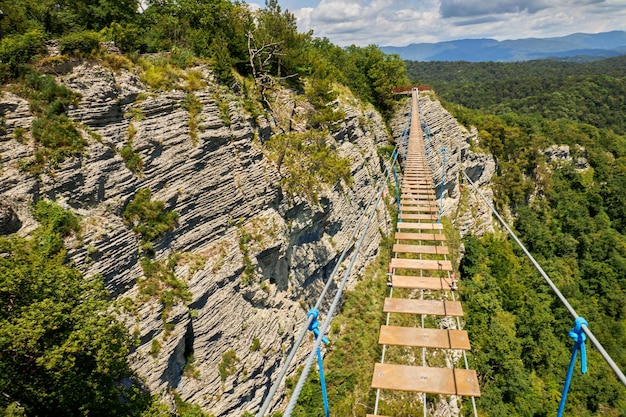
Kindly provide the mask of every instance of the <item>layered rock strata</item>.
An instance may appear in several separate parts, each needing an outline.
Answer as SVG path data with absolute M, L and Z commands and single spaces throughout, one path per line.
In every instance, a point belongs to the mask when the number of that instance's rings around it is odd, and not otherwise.
M 205 88 L 192 93 L 202 105 L 199 114 L 192 116 L 185 108 L 186 92 L 179 90 L 152 92 L 135 73 L 125 70 L 114 72 L 98 64 L 84 63 L 72 67 L 69 73 L 57 76 L 58 81 L 81 95 L 80 103 L 67 112 L 89 143 L 84 153 L 34 175 L 20 171 L 20 161 L 33 157 L 35 145 L 29 131 L 33 118 L 26 100 L 6 92 L 0 99 L 0 115 L 4 124 L 0 134 L 1 167 L 0 192 L 4 228 L 25 235 L 38 225 L 29 212 L 32 203 L 42 198 L 54 200 L 78 214 L 82 220 L 81 240 L 68 240 L 68 259 L 88 276 L 101 274 L 107 288 L 117 300 L 117 313 L 140 342 L 130 359 L 133 367 L 153 392 L 177 391 L 181 397 L 218 416 L 230 416 L 257 409 L 315 299 L 346 244 L 381 175 L 381 162 L 376 150 L 390 141 L 380 114 L 353 101 L 339 100 L 336 104 L 347 116 L 328 139 L 341 155 L 350 159 L 353 185 L 339 184 L 322 192 L 319 204 L 287 196 L 280 189 L 280 174 L 264 154 L 262 141 L 271 133 L 271 117 L 254 120 L 243 111 L 242 97 L 215 84 L 207 68 L 195 68 L 203 74 Z M 122 218 L 123 210 L 141 188 L 149 188 L 154 198 L 179 214 L 178 225 L 155 244 L 156 260 L 172 260 L 175 276 L 186 283 L 192 297 L 189 303 L 178 302 L 166 313 L 158 299 L 141 297 L 136 282 L 144 277 L 140 262 L 140 239 Z M 369 230 L 351 279 L 352 283 L 376 253 L 388 214 L 381 208 L 377 223 Z M 144 164 L 140 170 L 130 171 L 119 151 L 128 145 Z M 16 141 L 16 128 L 24 129 L 26 140 Z M 290 372 L 307 352 L 303 347 Z M 192 133 L 191 116 L 198 126 Z

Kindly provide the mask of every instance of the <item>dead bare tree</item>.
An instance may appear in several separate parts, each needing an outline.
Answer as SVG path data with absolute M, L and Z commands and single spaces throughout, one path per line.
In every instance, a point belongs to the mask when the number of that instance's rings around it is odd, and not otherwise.
M 267 94 L 279 81 L 298 76 L 298 74 L 290 74 L 285 76 L 281 76 L 281 69 L 282 57 L 286 55 L 283 51 L 284 45 L 284 41 L 273 42 L 273 41 L 259 43 L 254 35 L 254 31 L 250 30 L 247 34 L 249 61 L 256 88 L 261 96 L 262 101 L 264 105 L 269 112 L 275 123 L 283 131 L 276 121 L 273 114 L 273 109 Z M 278 66 L 277 75 L 272 75 L 272 64 L 276 62 Z

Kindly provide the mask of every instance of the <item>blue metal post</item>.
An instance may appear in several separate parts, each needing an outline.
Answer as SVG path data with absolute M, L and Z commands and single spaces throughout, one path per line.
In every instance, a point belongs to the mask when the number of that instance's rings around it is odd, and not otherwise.
M 396 163 L 397 165 L 397 159 L 394 158 L 393 167 L 394 175 L 395 179 L 396 197 L 398 209 L 398 222 L 401 222 L 401 207 L 400 200 L 399 187 L 399 183 Z
M 440 208 L 437 223 L 440 223 L 441 221 L 442 214 L 443 210 L 443 197 L 445 181 L 445 177 L 446 155 L 446 149 L 444 146 L 442 149 L 443 155 L 442 174 L 440 192 Z

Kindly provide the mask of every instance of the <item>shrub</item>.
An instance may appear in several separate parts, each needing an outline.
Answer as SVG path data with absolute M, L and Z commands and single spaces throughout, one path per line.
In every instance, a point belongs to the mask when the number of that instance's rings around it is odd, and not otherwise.
M 127 206 L 124 211 L 123 216 L 126 221 L 133 224 L 132 228 L 137 233 L 141 235 L 143 241 L 148 242 L 152 242 L 161 237 L 164 233 L 173 229 L 177 223 L 178 215 L 175 211 L 167 210 L 163 201 L 151 201 L 151 191 L 147 188 L 138 190 L 134 198 Z
M 198 137 L 198 130 L 200 119 L 199 115 L 202 110 L 203 106 L 200 100 L 192 93 L 188 93 L 184 101 L 183 102 L 182 107 L 189 112 L 189 120 L 188 124 L 190 137 L 192 141 L 192 144 L 196 145 Z
M 236 355 L 235 351 L 231 349 L 227 351 L 223 354 L 222 359 L 218 367 L 219 368 L 220 378 L 222 382 L 225 382 L 227 377 L 233 374 L 236 370 L 235 364 L 240 360 Z
M 20 35 L 10 35 L 5 37 L 0 44 L 0 61 L 8 66 L 13 76 L 17 75 L 18 66 L 28 63 L 32 57 L 45 51 L 45 41 L 43 33 L 37 29 Z
M 40 200 L 35 204 L 34 216 L 41 224 L 45 228 L 54 233 L 58 233 L 64 236 L 68 236 L 72 231 L 77 232 L 81 229 L 80 228 L 78 217 L 72 212 L 64 209 L 52 201 Z
M 155 90 L 160 91 L 170 90 L 175 88 L 179 80 L 183 74 L 182 70 L 170 64 L 165 57 L 159 57 L 148 60 L 149 59 L 142 59 L 140 63 L 145 71 L 142 77 L 142 81 Z
M 143 39 L 143 30 L 138 26 L 132 23 L 120 24 L 114 21 L 108 28 L 104 30 L 106 38 L 114 41 L 115 45 L 120 48 L 124 53 L 139 51 L 145 52 L 147 47 Z
M 31 111 L 38 115 L 61 115 L 69 105 L 78 103 L 80 96 L 76 93 L 64 86 L 56 83 L 55 79 L 49 75 L 42 76 L 35 72 L 28 72 L 24 77 L 19 94 L 28 98 L 30 102 Z
M 282 175 L 281 184 L 284 190 L 291 195 L 302 195 L 314 202 L 318 202 L 318 195 L 324 184 L 332 186 L 342 179 L 348 184 L 352 184 L 352 179 L 349 160 L 338 155 L 337 150 L 326 143 L 326 133 L 310 131 L 305 133 L 292 133 L 272 136 L 266 143 L 270 159 L 274 161 Z M 282 166 L 287 169 L 281 170 Z
M 175 266 L 171 261 L 171 256 L 168 261 L 162 260 L 152 261 L 147 257 L 142 257 L 141 264 L 145 278 L 138 281 L 139 294 L 148 298 L 153 297 L 157 297 L 163 306 L 162 319 L 167 320 L 172 307 L 178 302 L 187 302 L 191 301 L 191 293 L 184 281 L 176 277 L 174 270 Z
M 128 141 L 120 150 L 120 155 L 124 161 L 127 168 L 134 172 L 141 172 L 143 168 L 143 161 L 138 153 L 135 152 L 132 146 L 132 142 Z
M 161 347 L 161 345 L 158 339 L 152 339 L 149 354 L 154 357 L 155 357 L 159 354 Z
M 46 160 L 53 166 L 58 163 L 63 161 L 66 157 L 75 156 L 81 153 L 87 144 L 75 127 L 72 121 L 64 115 L 39 118 L 34 120 L 32 124 L 32 134 L 34 139 L 45 147 L 44 155 Z
M 100 37 L 97 32 L 89 31 L 82 31 L 69 34 L 60 39 L 60 48 L 62 53 L 65 54 L 79 56 L 88 56 L 98 51 L 100 46 Z
M 196 63 L 197 59 L 193 51 L 187 49 L 181 48 L 175 46 L 170 50 L 169 62 L 173 65 L 181 69 L 188 68 Z

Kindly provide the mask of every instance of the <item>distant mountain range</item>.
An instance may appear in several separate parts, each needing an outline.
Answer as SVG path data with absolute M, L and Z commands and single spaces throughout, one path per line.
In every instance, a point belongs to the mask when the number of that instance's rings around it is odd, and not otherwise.
M 386 53 L 395 53 L 405 60 L 426 61 L 509 62 L 548 59 L 586 61 L 607 58 L 626 54 L 626 31 L 613 31 L 595 34 L 577 33 L 562 37 L 544 38 L 530 38 L 514 40 L 499 41 L 492 39 L 466 39 L 434 43 L 426 43 L 412 44 L 403 47 L 385 46 L 380 48 Z

